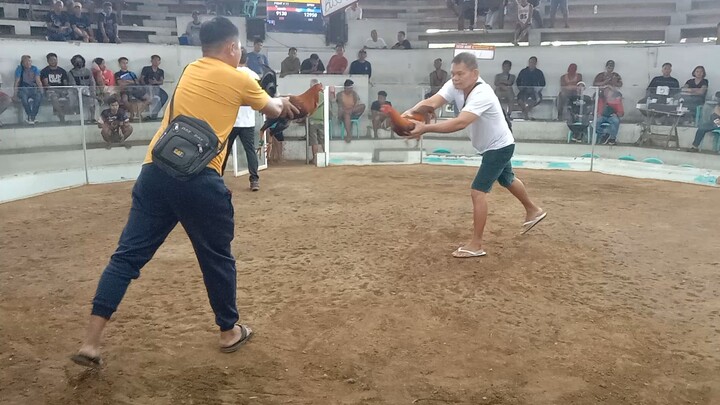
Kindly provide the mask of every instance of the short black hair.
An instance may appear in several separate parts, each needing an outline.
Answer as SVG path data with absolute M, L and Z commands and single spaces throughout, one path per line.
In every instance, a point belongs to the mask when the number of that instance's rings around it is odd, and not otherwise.
M 531 60 L 535 60 L 537 63 L 538 58 L 536 56 L 532 56 L 528 59 Z
M 151 58 L 151 60 L 156 59 L 161 60 L 161 57 L 158 55 L 152 55 Z
M 360 54 L 364 54 L 367 55 L 367 53 L 365 49 L 361 49 L 358 53 Z
M 261 38 L 257 37 L 255 37 L 253 43 L 254 44 L 263 44 L 264 42 Z
M 125 61 L 129 61 L 127 57 L 122 57 L 118 58 L 118 63 L 122 62 L 123 60 Z
M 46 55 L 46 59 L 48 59 L 52 57 L 53 57 L 57 58 L 57 54 L 51 52 Z
M 292 50 L 297 51 L 297 48 L 295 47 L 291 47 L 290 46 L 289 51 L 294 51 Z
M 512 67 L 512 62 L 509 60 L 505 60 L 502 64 L 503 66 L 508 65 Z
M 119 103 L 119 100 L 117 96 L 115 95 L 111 95 L 106 101 L 108 106 L 114 103 Z
M 384 91 L 379 91 L 378 94 L 378 96 L 382 96 L 387 97 L 387 93 Z
M 475 55 L 471 53 L 467 52 L 462 52 L 455 56 L 452 61 L 452 64 L 464 64 L 468 69 L 473 70 L 478 69 L 477 59 Z
M 404 35 L 402 36 L 406 36 L 406 35 L 405 31 L 400 31 L 397 33 Z
M 313 60 L 319 60 L 319 55 L 315 53 L 314 53 L 310 55 L 310 59 Z
M 344 51 L 345 47 L 343 43 L 342 43 L 337 43 L 335 49 L 342 48 Z
M 223 43 L 229 39 L 239 36 L 239 30 L 230 20 L 224 17 L 218 16 L 206 21 L 202 23 L 200 30 L 200 41 L 203 49 L 213 48 Z
M 352 80 L 348 79 L 344 81 L 344 87 L 351 87 L 355 84 L 354 83 Z
M 668 62 L 667 62 L 663 64 L 662 67 L 663 68 L 667 66 L 672 67 L 672 64 Z
M 99 57 L 96 58 L 92 61 L 99 66 L 105 62 L 103 58 Z

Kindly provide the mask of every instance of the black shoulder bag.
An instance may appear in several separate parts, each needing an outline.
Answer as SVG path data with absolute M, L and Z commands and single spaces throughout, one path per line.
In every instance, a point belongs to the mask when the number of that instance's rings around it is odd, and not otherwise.
M 184 181 L 190 180 L 199 173 L 217 156 L 221 153 L 227 143 L 227 139 L 221 145 L 214 131 L 206 121 L 197 118 L 181 115 L 173 118 L 174 104 L 174 93 L 169 106 L 169 124 L 152 149 L 153 163 L 174 178 Z M 175 93 L 179 87 L 180 81 L 179 78 Z
M 512 122 L 510 118 L 510 117 L 505 110 L 501 107 L 501 110 L 505 119 L 507 125 L 511 132 L 512 132 Z M 465 100 L 465 102 L 463 106 L 467 104 L 467 100 L 468 100 L 471 93 L 478 85 L 482 84 L 482 82 L 477 82 L 468 94 L 468 96 Z

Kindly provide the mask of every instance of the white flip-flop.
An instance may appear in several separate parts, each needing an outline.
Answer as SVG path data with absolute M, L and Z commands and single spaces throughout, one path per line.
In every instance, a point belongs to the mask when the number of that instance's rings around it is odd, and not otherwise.
M 456 258 L 474 258 L 486 256 L 487 253 L 482 249 L 478 251 L 473 251 L 460 247 L 452 253 L 452 256 Z
M 547 216 L 547 212 L 543 212 L 542 214 L 537 217 L 533 220 L 525 222 L 523 225 L 523 229 L 521 233 L 521 234 L 525 234 L 529 231 L 536 225 L 542 221 Z

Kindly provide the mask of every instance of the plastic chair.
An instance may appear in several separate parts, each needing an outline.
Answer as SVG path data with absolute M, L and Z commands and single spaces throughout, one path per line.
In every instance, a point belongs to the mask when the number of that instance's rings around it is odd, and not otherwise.
M 447 149 L 444 149 L 440 148 L 442 149 L 437 149 L 432 152 L 434 154 L 450 154 L 451 152 L 451 151 Z
M 590 124 L 587 128 L 587 143 L 590 144 L 592 143 L 592 134 L 593 128 Z M 572 130 L 568 130 L 567 141 L 567 143 L 570 143 L 572 139 Z M 583 124 L 578 122 L 573 125 L 581 125 Z
M 624 155 L 626 156 L 621 156 L 617 159 L 624 161 L 637 161 L 637 159 L 631 155 Z
M 360 138 L 359 127 L 359 123 L 360 117 L 356 117 L 358 118 L 351 118 L 351 133 L 352 131 L 359 140 Z M 340 138 L 345 138 L 345 126 L 343 122 L 340 122 Z
M 713 145 L 713 150 L 716 152 L 720 153 L 720 128 L 714 130 L 710 133 L 714 136 Z
M 656 164 L 664 164 L 664 162 L 658 158 L 651 157 L 643 160 L 643 162 L 647 163 Z
M 246 0 L 244 4 L 244 6 L 243 13 L 247 16 L 252 17 L 256 17 L 257 8 L 258 0 Z

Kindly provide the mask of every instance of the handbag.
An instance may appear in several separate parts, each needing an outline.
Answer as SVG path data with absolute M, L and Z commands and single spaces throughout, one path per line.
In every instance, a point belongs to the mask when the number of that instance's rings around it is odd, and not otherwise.
M 178 78 L 178 85 L 170 103 L 169 112 L 169 123 L 152 149 L 153 163 L 172 177 L 182 181 L 189 180 L 198 174 L 217 156 L 222 152 L 226 145 L 229 137 L 221 145 L 214 131 L 206 121 L 197 118 L 184 115 L 179 115 L 173 118 L 174 106 L 174 98 L 180 83 Z

